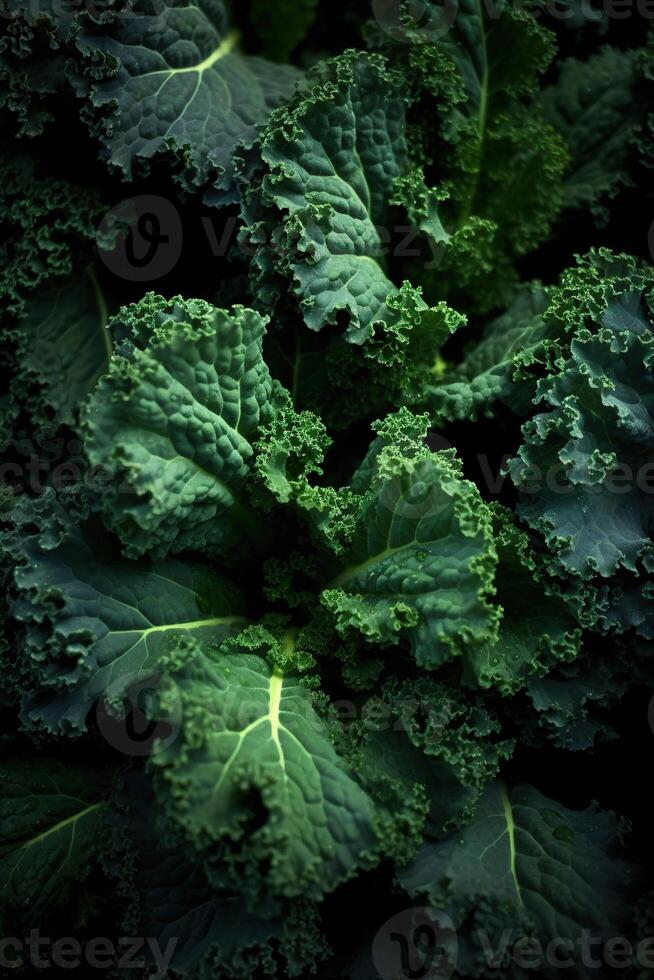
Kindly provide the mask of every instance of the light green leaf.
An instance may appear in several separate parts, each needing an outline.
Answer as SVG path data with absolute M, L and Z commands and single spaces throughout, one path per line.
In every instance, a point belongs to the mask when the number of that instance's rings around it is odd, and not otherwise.
M 429 407 L 437 418 L 452 421 L 461 421 L 483 415 L 492 416 L 498 401 L 505 404 L 518 414 L 527 414 L 536 383 L 527 379 L 516 380 L 516 359 L 524 363 L 529 357 L 534 358 L 541 342 L 551 331 L 544 322 L 542 315 L 547 305 L 547 290 L 535 284 L 521 290 L 507 311 L 488 325 L 480 339 L 470 345 L 461 363 L 445 373 L 440 382 L 429 387 L 427 393 Z
M 388 69 L 382 57 L 351 52 L 315 67 L 309 78 L 311 85 L 287 107 L 274 113 L 260 141 L 258 169 L 244 190 L 245 235 L 256 247 L 255 287 L 263 304 L 271 303 L 280 293 L 279 277 L 289 277 L 307 326 L 315 332 L 345 319 L 347 340 L 362 344 L 384 323 L 398 321 L 402 312 L 389 310 L 386 300 L 398 293 L 385 268 L 389 242 L 382 235 L 393 233 L 395 218 L 390 204 L 395 180 L 409 168 L 405 132 L 406 93 L 400 76 Z
M 258 425 L 268 412 L 273 383 L 261 353 L 266 319 L 240 306 L 228 313 L 202 301 L 168 300 L 149 294 L 138 304 L 123 311 L 111 325 L 120 333 L 130 332 L 132 339 L 119 346 L 106 375 L 97 387 L 84 410 L 85 447 L 91 463 L 112 476 L 102 502 L 107 523 L 120 535 L 128 555 L 137 557 L 147 551 L 156 556 L 187 549 L 222 551 L 260 533 L 239 493 L 248 474 Z
M 561 662 L 570 662 L 579 654 L 581 645 L 581 629 L 576 607 L 577 597 L 573 589 L 564 589 L 547 574 L 547 566 L 533 549 L 528 536 L 517 527 L 510 510 L 492 504 L 494 538 L 498 554 L 498 565 L 495 579 L 496 600 L 501 611 L 501 621 L 497 638 L 469 646 L 464 655 L 464 681 L 474 686 L 495 687 L 505 695 L 513 693 L 524 687 L 530 677 L 543 676 Z
M 460 654 L 468 644 L 476 645 L 496 635 L 498 612 L 489 605 L 496 559 L 489 511 L 474 485 L 463 479 L 461 464 L 452 451 L 430 453 L 424 444 L 411 442 L 409 413 L 401 412 L 386 422 L 352 485 L 362 496 L 351 548 L 344 558 L 344 565 L 321 599 L 334 614 L 339 630 L 358 629 L 369 642 L 390 646 L 406 638 L 419 665 L 431 669 Z
M 186 646 L 170 659 L 167 669 L 170 679 L 161 692 L 161 705 L 181 702 L 184 722 L 180 740 L 151 758 L 156 790 L 174 836 L 184 838 L 203 854 L 212 881 L 218 886 L 230 886 L 249 895 L 319 898 L 353 875 L 357 867 L 368 866 L 375 843 L 373 806 L 332 746 L 328 729 L 315 712 L 309 692 L 297 679 L 272 670 L 262 658 L 245 652 L 212 652 Z

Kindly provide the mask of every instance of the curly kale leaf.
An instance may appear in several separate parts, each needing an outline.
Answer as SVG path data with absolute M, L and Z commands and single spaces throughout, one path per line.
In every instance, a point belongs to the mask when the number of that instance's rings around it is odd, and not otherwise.
M 74 427 L 78 424 L 80 406 L 108 367 L 112 354 L 112 343 L 106 304 L 93 272 L 90 268 L 83 276 L 67 280 L 62 285 L 38 292 L 26 303 L 24 316 L 18 326 L 18 368 L 14 386 L 23 385 L 23 400 L 28 384 L 32 395 L 30 412 L 44 416 L 49 413 L 64 425 Z
M 522 737 L 536 747 L 540 746 L 544 735 L 558 748 L 576 752 L 592 750 L 599 743 L 616 739 L 619 734 L 611 722 L 611 712 L 622 699 L 626 692 L 640 684 L 647 684 L 646 675 L 634 650 L 611 640 L 612 650 L 600 654 L 591 648 L 573 663 L 561 665 L 546 676 L 531 678 L 527 686 L 527 693 L 530 702 L 528 710 L 520 711 Z
M 523 426 L 523 442 L 517 457 L 509 464 L 512 478 L 524 495 L 519 510 L 526 523 L 542 535 L 552 555 L 551 569 L 563 577 L 579 577 L 597 585 L 600 591 L 597 612 L 609 625 L 635 626 L 647 635 L 651 629 L 651 600 L 647 580 L 640 587 L 631 577 L 642 568 L 649 569 L 653 558 L 651 535 L 652 507 L 647 474 L 651 471 L 650 447 L 654 438 L 654 381 L 652 375 L 654 334 L 651 304 L 652 273 L 638 268 L 634 260 L 602 252 L 592 254 L 565 277 L 547 315 L 564 327 L 567 335 L 559 356 L 537 386 L 535 402 L 541 410 Z
M 438 837 L 469 821 L 484 790 L 497 775 L 500 762 L 512 755 L 513 743 L 500 738 L 501 727 L 481 701 L 466 693 L 465 698 L 459 698 L 450 686 L 428 677 L 422 677 L 415 681 L 392 678 L 385 682 L 380 692 L 365 703 L 360 724 L 359 745 L 360 767 L 369 791 L 375 796 L 384 779 L 403 787 L 399 797 L 404 807 L 410 798 L 409 787 L 416 783 L 423 788 L 429 807 L 425 829 L 428 835 Z
M 172 840 L 182 840 L 195 849 L 215 888 L 233 888 L 253 902 L 301 896 L 318 899 L 352 876 L 357 868 L 371 866 L 378 843 L 374 807 L 333 747 L 328 729 L 315 711 L 309 689 L 291 674 L 286 675 L 236 643 L 218 652 L 186 644 L 169 658 L 159 700 L 164 710 L 169 702 L 181 703 L 183 719 L 180 737 L 169 747 L 151 758 L 156 794 L 167 818 L 165 826 Z
M 458 968 L 465 977 L 522 976 L 521 968 L 513 957 L 513 942 L 526 936 L 538 940 L 544 948 L 551 939 L 564 940 L 577 976 L 587 980 L 595 974 L 580 955 L 583 930 L 605 940 L 624 935 L 631 891 L 631 869 L 620 856 L 623 827 L 613 814 L 596 810 L 573 811 L 545 797 L 533 787 L 524 785 L 511 788 L 496 782 L 483 794 L 474 823 L 441 841 L 427 841 L 411 865 L 399 873 L 399 881 L 410 895 L 448 913 L 460 938 Z M 542 957 L 541 975 L 554 978 L 561 974 Z
M 101 202 L 97 194 L 41 172 L 33 158 L 27 155 L 10 154 L 5 150 L 0 156 L 0 207 L 6 227 L 0 250 L 0 309 L 14 318 L 25 314 L 25 302 L 34 294 L 70 276 L 77 268 L 80 256 L 90 252 L 90 244 L 96 239 L 96 226 L 102 213 Z M 29 187 L 29 196 L 25 196 L 25 187 Z
M 171 951 L 170 975 L 185 980 L 208 980 L 213 977 L 229 980 L 249 980 L 260 966 L 268 976 L 282 978 L 308 975 L 314 971 L 316 960 L 327 957 L 329 949 L 321 933 L 317 906 L 306 899 L 285 903 L 283 913 L 265 915 L 252 912 L 242 894 L 218 890 L 210 884 L 192 849 L 188 845 L 166 846 L 158 835 L 152 835 L 152 822 L 157 812 L 156 802 L 150 781 L 142 775 L 131 774 L 125 782 L 119 797 L 121 817 L 113 819 L 113 848 L 130 892 L 136 895 L 136 920 L 140 934 L 155 938 L 162 952 Z
M 308 328 L 317 332 L 331 324 L 346 323 L 345 339 L 358 344 L 387 330 L 401 332 L 404 316 L 403 305 L 392 302 L 399 293 L 386 268 L 388 244 L 383 235 L 392 235 L 397 219 L 390 203 L 394 182 L 408 167 L 405 126 L 406 97 L 401 76 L 389 68 L 382 57 L 351 52 L 317 66 L 308 77 L 307 85 L 289 105 L 274 113 L 256 148 L 256 158 L 245 167 L 243 240 L 255 248 L 253 290 L 265 307 L 278 300 L 284 281 L 288 280 Z M 429 316 L 427 306 L 413 290 L 418 310 Z
M 608 218 L 607 203 L 618 194 L 621 187 L 633 185 L 632 166 L 633 148 L 644 124 L 645 108 L 638 98 L 637 85 L 639 78 L 639 53 L 607 46 L 584 63 L 571 58 L 561 64 L 557 82 L 544 90 L 540 99 L 540 107 L 547 120 L 565 140 L 571 160 L 564 184 L 564 205 L 567 210 L 590 210 L 599 222 L 605 223 Z
M 10 614 L 20 627 L 18 654 L 13 677 L 22 699 L 22 719 L 27 728 L 73 735 L 87 730 L 87 717 L 100 698 L 104 699 L 108 710 L 118 712 L 130 686 L 157 674 L 161 658 L 181 633 L 219 642 L 244 623 L 241 600 L 236 589 L 207 567 L 192 561 L 163 560 L 154 565 L 148 559 L 135 562 L 119 557 L 114 539 L 109 538 L 95 519 L 76 522 L 47 492 L 35 501 L 20 500 L 12 516 L 14 530 L 4 535 L 3 547 L 14 561 Z
M 458 421 L 473 419 L 482 415 L 492 417 L 498 403 L 506 405 L 517 414 L 528 414 L 535 385 L 525 368 L 541 360 L 544 351 L 543 342 L 552 333 L 542 316 L 548 304 L 548 291 L 540 285 L 531 285 L 520 290 L 508 310 L 488 324 L 479 340 L 469 345 L 461 363 L 445 370 L 439 381 L 428 386 L 425 395 L 430 411 L 437 420 Z
M 490 604 L 496 560 L 490 513 L 474 485 L 463 479 L 461 465 L 452 451 L 431 453 L 423 442 L 427 427 L 426 417 L 416 417 L 403 410 L 378 427 L 379 435 L 353 482 L 358 508 L 352 540 L 340 570 L 321 599 L 333 613 L 339 630 L 357 629 L 369 642 L 390 646 L 407 639 L 419 665 L 432 669 L 462 653 L 467 644 L 479 644 L 496 636 L 499 615 Z
M 132 557 L 148 552 L 155 556 L 190 549 L 219 553 L 259 533 L 240 491 L 248 475 L 259 424 L 271 410 L 272 380 L 261 353 L 266 320 L 241 306 L 225 312 L 201 300 L 165 299 L 148 293 L 141 302 L 125 309 L 111 324 L 116 335 L 127 337 L 117 347 L 107 374 L 99 383 L 82 413 L 86 452 L 93 466 L 101 467 L 111 478 L 102 502 L 105 518 L 124 543 L 126 553 Z
M 98 840 L 112 776 L 111 770 L 98 766 L 80 766 L 45 756 L 33 757 L 5 758 L 0 769 L 3 786 L 3 798 L 0 804 L 0 898 L 4 925 L 16 929 L 31 926 L 34 921 L 43 922 L 55 910 L 65 906 L 68 916 L 77 907 L 77 926 L 85 919 L 84 884 L 99 853 Z
M 239 34 L 230 28 L 224 0 L 202 0 L 195 4 L 180 0 L 162 6 L 153 0 L 145 0 L 136 4 L 109 29 L 81 31 L 76 43 L 87 61 L 75 79 L 77 92 L 88 100 L 89 114 L 104 145 L 107 161 L 130 179 L 137 173 L 149 174 L 156 159 L 172 157 L 179 182 L 191 193 L 203 190 L 214 204 L 234 199 L 234 154 L 238 146 L 250 146 L 271 110 L 288 99 L 302 74 L 296 69 L 239 53 Z
M 573 661 L 580 652 L 584 597 L 562 588 L 549 576 L 547 566 L 534 550 L 528 536 L 515 526 L 511 511 L 497 505 L 492 505 L 493 529 L 498 558 L 495 580 L 495 601 L 502 612 L 498 636 L 468 647 L 464 653 L 464 681 L 474 686 L 493 687 L 505 694 L 510 694 L 522 688 L 531 677 L 543 676 L 560 663 Z
M 68 89 L 67 72 L 68 63 L 75 50 L 74 39 L 80 13 L 70 8 L 65 9 L 51 0 L 39 0 L 35 3 L 26 3 L 22 0 L 5 0 L 2 13 L 4 30 L 0 40 L 0 109 L 12 115 L 18 137 L 33 137 L 41 135 L 48 125 L 54 122 L 61 107 L 61 95 Z
M 545 240 L 561 207 L 563 196 L 562 177 L 568 159 L 564 143 L 538 110 L 535 99 L 539 79 L 554 55 L 553 35 L 530 14 L 502 2 L 489 8 L 477 0 L 465 0 L 452 11 L 452 23 L 431 37 L 428 30 L 408 26 L 404 42 L 397 51 L 412 84 L 415 107 L 409 118 L 417 133 L 412 162 L 429 170 L 429 189 L 424 186 L 421 171 L 399 191 L 414 221 L 434 243 L 436 262 L 416 267 L 415 281 L 424 284 L 427 297 L 444 297 L 467 310 L 484 312 L 507 304 L 517 276 L 515 261 Z

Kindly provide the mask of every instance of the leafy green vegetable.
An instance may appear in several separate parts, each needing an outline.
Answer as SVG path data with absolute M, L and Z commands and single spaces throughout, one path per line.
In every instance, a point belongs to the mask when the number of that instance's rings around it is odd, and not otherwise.
M 23 701 L 22 715 L 26 724 L 69 733 L 85 731 L 87 715 L 100 698 L 105 698 L 109 706 L 119 707 L 129 686 L 156 674 L 163 655 L 180 634 L 219 640 L 244 623 L 238 592 L 204 565 L 168 559 L 153 566 L 149 560 L 133 563 L 117 555 L 115 545 L 93 519 L 74 525 L 48 494 L 33 504 L 24 500 L 13 515 L 15 531 L 5 537 L 5 547 L 15 559 L 13 617 L 22 624 L 18 672 L 28 675 L 34 694 Z
M 107 368 L 112 354 L 112 340 L 106 303 L 93 272 L 90 268 L 82 278 L 65 281 L 61 286 L 39 293 L 30 300 L 21 323 L 20 355 L 24 360 L 25 381 L 34 380 L 42 390 L 42 398 L 47 408 L 55 412 L 64 424 L 73 426 L 77 423 L 80 406 Z
M 543 91 L 541 105 L 546 118 L 565 139 L 571 155 L 571 165 L 565 181 L 565 207 L 571 209 L 590 208 L 598 218 L 607 218 L 606 201 L 617 194 L 621 184 L 631 182 L 629 167 L 629 152 L 643 124 L 642 108 L 635 97 L 638 62 L 636 52 L 606 47 L 585 63 L 572 59 L 562 63 L 558 82 Z
M 155 790 L 176 833 L 205 854 L 210 880 L 219 887 L 238 888 L 247 895 L 309 896 L 317 899 L 353 874 L 355 867 L 368 864 L 375 845 L 374 808 L 331 747 L 329 735 L 312 708 L 310 696 L 298 680 L 269 667 L 259 656 L 229 651 L 213 656 L 201 650 L 182 649 L 168 669 L 173 677 L 160 693 L 164 708 L 168 699 L 180 697 L 185 719 L 182 740 L 153 758 Z
M 567 161 L 562 141 L 533 104 L 539 78 L 554 57 L 553 35 L 537 23 L 534 17 L 501 1 L 490 8 L 477 0 L 465 0 L 434 35 L 409 21 L 399 52 L 415 90 L 412 121 L 418 133 L 413 158 L 419 168 L 427 166 L 433 176 L 426 189 L 418 169 L 416 182 L 405 186 L 400 192 L 416 222 L 432 242 L 436 258 L 426 267 L 417 270 L 419 284 L 424 282 L 428 295 L 447 296 L 483 312 L 509 301 L 512 282 L 517 278 L 513 262 L 545 239 L 562 203 L 561 178 Z M 435 11 L 435 4 L 427 3 L 427 11 Z
M 343 567 L 323 595 L 323 601 L 335 614 L 339 629 L 355 628 L 369 640 L 389 647 L 405 635 L 410 639 L 413 654 L 420 665 L 433 669 L 470 646 L 493 638 L 497 618 L 488 602 L 496 557 L 492 542 L 490 518 L 475 487 L 463 479 L 460 466 L 452 452 L 431 454 L 424 446 L 393 444 L 394 431 L 408 431 L 412 417 L 401 413 L 385 425 L 356 478 L 354 488 L 362 496 L 351 548 L 344 557 Z
M 352 53 L 315 68 L 306 87 L 289 106 L 274 112 L 260 142 L 254 181 L 245 191 L 247 236 L 256 246 L 254 287 L 265 304 L 275 300 L 280 290 L 277 277 L 288 276 L 307 326 L 316 332 L 346 316 L 348 340 L 360 344 L 388 323 L 395 324 L 403 314 L 388 304 L 398 291 L 385 271 L 388 236 L 393 236 L 394 213 L 390 203 L 394 182 L 408 168 L 408 154 L 403 133 L 405 106 L 401 77 L 388 69 L 382 58 Z
M 191 191 L 205 187 L 218 198 L 230 198 L 233 178 L 233 153 L 238 145 L 249 145 L 270 111 L 289 96 L 301 74 L 289 66 L 274 66 L 262 59 L 245 57 L 238 52 L 239 33 L 230 28 L 223 0 L 202 0 L 197 4 L 184 3 L 159 6 L 146 0 L 123 22 L 119 18 L 116 28 L 104 34 L 82 33 L 76 43 L 91 66 L 77 82 L 77 90 L 100 112 L 98 126 L 109 163 L 130 178 L 136 167 L 147 174 L 153 161 L 171 153 L 179 155 L 184 167 L 177 175 L 183 186 Z
M 169 301 L 150 293 L 134 308 L 127 309 L 124 321 L 113 324 L 113 329 L 130 337 L 121 343 L 107 373 L 94 392 L 84 412 L 86 450 L 92 465 L 105 468 L 112 479 L 102 502 L 110 524 L 125 542 L 126 553 L 133 557 L 150 550 L 155 556 L 191 548 L 222 551 L 244 534 L 257 531 L 238 493 L 247 476 L 253 437 L 269 409 L 273 384 L 261 354 L 265 321 L 255 313 L 238 306 L 230 314 L 201 301 L 187 302 L 179 297 Z
M 244 980 L 347 976 L 354 980 L 441 975 L 487 980 L 649 978 L 652 946 L 650 822 L 641 790 L 654 714 L 654 293 L 652 207 L 654 46 L 641 21 L 574 0 L 529 8 L 506 1 L 356 0 L 337 9 L 322 0 L 145 0 L 65 5 L 49 0 L 5 0 L 0 16 L 0 447 L 0 960 L 11 973 L 64 969 L 59 957 L 135 980 Z
M 565 951 L 572 956 L 575 972 L 584 979 L 594 974 L 575 948 L 584 923 L 600 941 L 619 935 L 627 917 L 624 902 L 616 884 L 629 882 L 630 867 L 616 855 L 622 829 L 614 815 L 591 809 L 581 812 L 567 809 L 526 784 L 509 789 L 502 783 L 491 784 L 479 805 L 476 821 L 461 832 L 439 842 L 427 842 L 409 867 L 400 872 L 400 882 L 412 897 L 425 897 L 434 908 L 445 908 L 461 934 L 460 963 L 468 976 L 486 976 L 503 967 L 514 977 L 510 948 L 500 940 L 502 928 L 520 923 L 523 936 L 534 936 L 545 946 L 552 938 L 566 941 Z M 481 914 L 490 931 L 467 930 L 466 918 L 482 899 L 483 903 Z M 541 951 L 541 972 L 550 977 L 556 968 L 548 965 Z M 492 936 L 492 948 L 484 950 L 480 941 L 485 936 L 487 945 Z M 490 962 L 483 960 L 490 951 Z
M 649 270 L 641 270 L 630 259 L 599 251 L 583 261 L 563 281 L 548 316 L 564 325 L 567 333 L 558 358 L 537 386 L 536 404 L 545 408 L 522 426 L 524 442 L 510 466 L 514 482 L 528 494 L 520 509 L 525 520 L 544 536 L 559 574 L 581 577 L 597 583 L 601 593 L 600 605 L 609 605 L 597 616 L 614 626 L 635 627 L 648 635 L 650 629 L 649 590 L 644 582 L 638 608 L 623 600 L 619 614 L 609 588 L 599 583 L 623 572 L 636 573 L 641 562 L 647 567 L 651 561 L 650 502 L 647 480 L 652 413 L 651 348 L 653 339 L 650 298 L 653 281 Z

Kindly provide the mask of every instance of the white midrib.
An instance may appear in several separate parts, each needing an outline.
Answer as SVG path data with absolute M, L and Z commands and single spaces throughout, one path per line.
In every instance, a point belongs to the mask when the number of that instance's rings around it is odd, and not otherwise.
M 268 713 L 257 719 L 251 723 L 239 733 L 238 741 L 225 763 L 215 788 L 214 792 L 218 793 L 232 764 L 240 751 L 247 736 L 261 725 L 269 721 L 271 728 L 271 738 L 276 746 L 285 783 L 287 779 L 284 754 L 279 736 L 280 726 L 280 715 L 281 701 L 284 677 L 278 673 L 273 673 L 269 682 L 269 692 Z
M 165 74 L 169 76 L 192 73 L 196 72 L 201 75 L 210 68 L 217 62 L 231 53 L 239 42 L 240 36 L 238 31 L 232 31 L 226 36 L 218 47 L 206 58 L 201 62 L 192 66 L 177 68 L 171 68 L 169 67 L 155 71 L 146 73 L 148 75 Z
M 143 630 L 137 627 L 131 629 L 119 630 L 111 630 L 111 635 L 130 633 L 138 633 L 143 637 L 159 632 L 196 629 L 219 625 L 229 626 L 248 623 L 244 617 L 236 616 L 223 617 L 179 623 L 167 624 L 152 626 Z
M 283 682 L 283 676 L 274 672 L 270 679 L 269 710 L 268 716 L 271 724 L 271 737 L 277 748 L 281 767 L 285 775 L 285 759 L 279 735 L 280 723 L 280 711 Z
M 518 900 L 521 906 L 525 906 L 522 898 L 521 889 L 517 875 L 516 860 L 517 854 L 515 840 L 515 831 L 516 827 L 511 804 L 506 787 L 503 785 L 501 788 L 501 796 L 509 841 L 510 855 L 510 868 Z

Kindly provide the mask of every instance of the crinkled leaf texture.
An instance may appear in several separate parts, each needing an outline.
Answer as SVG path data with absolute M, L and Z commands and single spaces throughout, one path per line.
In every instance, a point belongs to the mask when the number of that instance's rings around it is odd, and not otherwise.
M 399 872 L 399 881 L 413 898 L 428 901 L 435 909 L 445 909 L 458 930 L 459 952 L 458 968 L 463 976 L 523 975 L 510 955 L 513 942 L 525 936 L 533 936 L 545 945 L 556 937 L 571 944 L 566 950 L 574 960 L 575 976 L 588 980 L 596 973 L 580 960 L 580 944 L 584 929 L 605 941 L 623 934 L 629 912 L 630 869 L 619 855 L 622 827 L 614 815 L 591 808 L 584 811 L 569 810 L 526 785 L 509 788 L 497 782 L 489 788 L 480 802 L 474 822 L 450 837 L 437 842 L 427 841 L 411 865 Z M 559 968 L 544 962 L 540 976 L 560 977 Z M 508 956 L 493 963 L 494 951 Z M 508 947 L 502 936 L 503 929 L 509 929 Z
M 180 701 L 184 721 L 180 736 L 170 747 L 152 757 L 156 795 L 167 816 L 167 826 L 175 839 L 181 839 L 197 850 L 215 887 L 232 887 L 253 901 L 300 896 L 319 898 L 353 875 L 356 869 L 371 865 L 377 843 L 374 806 L 336 753 L 328 729 L 313 709 L 310 692 L 300 681 L 271 668 L 261 657 L 229 647 L 215 653 L 207 648 L 182 646 L 170 659 L 160 698 L 163 707 Z
M 554 55 L 554 37 L 529 13 L 501 0 L 491 8 L 478 0 L 464 0 L 443 14 L 450 22 L 431 38 L 427 24 L 411 28 L 411 3 L 403 4 L 407 17 L 407 35 L 396 56 L 408 60 L 407 73 L 415 84 L 418 103 L 412 118 L 421 136 L 412 156 L 417 164 L 429 167 L 431 189 L 405 186 L 403 193 L 415 222 L 433 240 L 435 261 L 426 267 L 421 262 L 409 276 L 425 286 L 427 298 L 444 297 L 465 309 L 483 312 L 508 305 L 517 275 L 515 260 L 539 245 L 548 235 L 563 199 L 562 178 L 568 156 L 562 139 L 548 123 L 534 102 L 540 77 Z M 437 16 L 442 7 L 425 2 L 425 15 Z
M 97 222 L 101 214 L 100 198 L 95 193 L 41 172 L 34 159 L 26 153 L 13 154 L 4 150 L 0 159 L 0 206 L 8 233 L 0 248 L 0 310 L 14 317 L 24 315 L 26 301 L 32 294 L 45 289 L 56 281 L 70 276 L 75 271 L 79 258 L 95 239 Z
M 82 32 L 77 43 L 91 66 L 76 79 L 78 94 L 86 96 L 91 106 L 100 111 L 96 126 L 103 141 L 108 162 L 130 179 L 137 173 L 148 173 L 155 159 L 171 154 L 183 186 L 192 193 L 204 188 L 212 204 L 234 200 L 234 155 L 238 146 L 250 146 L 271 110 L 288 99 L 302 75 L 297 69 L 238 53 L 238 32 L 230 30 L 224 0 L 179 0 L 161 5 L 154 0 L 142 0 L 107 30 Z
M 390 646 L 406 638 L 419 665 L 432 669 L 461 654 L 468 644 L 475 645 L 495 638 L 499 613 L 488 603 L 493 591 L 493 575 L 497 558 L 493 542 L 490 512 L 473 484 L 462 478 L 462 466 L 452 450 L 432 454 L 420 440 L 412 445 L 409 436 L 412 417 L 420 428 L 422 421 L 403 410 L 386 422 L 354 481 L 354 489 L 361 494 L 353 538 L 342 567 L 321 600 L 333 612 L 339 630 L 355 629 L 370 642 Z
M 544 677 L 535 677 L 529 680 L 527 691 L 533 710 L 525 714 L 521 727 L 530 743 L 539 746 L 544 734 L 556 747 L 571 751 L 590 751 L 600 742 L 616 739 L 619 734 L 611 724 L 609 712 L 623 697 L 627 690 L 643 682 L 642 672 L 637 669 L 633 649 L 624 650 L 620 644 L 615 644 L 613 656 L 600 658 L 592 651 L 570 664 L 564 664 Z
M 316 332 L 335 322 L 347 324 L 346 339 L 360 344 L 388 325 L 402 322 L 403 309 L 390 308 L 387 302 L 399 293 L 387 274 L 385 258 L 397 219 L 389 203 L 395 181 L 409 167 L 405 135 L 406 94 L 401 77 L 379 56 L 351 52 L 317 66 L 308 77 L 307 85 L 288 106 L 274 112 L 244 173 L 248 180 L 243 189 L 246 227 L 242 237 L 257 248 L 254 257 L 254 290 L 265 307 L 279 297 L 282 279 L 289 278 L 307 326 Z M 416 295 L 419 307 L 427 313 L 426 304 Z
M 65 72 L 67 56 L 67 44 L 75 25 L 75 17 L 69 16 L 54 15 L 57 4 L 42 0 L 37 4 L 25 3 L 21 0 L 7 0 L 3 5 L 3 20 L 10 20 L 0 38 L 0 106 L 4 113 L 13 113 L 18 137 L 41 135 L 46 125 L 55 120 L 56 96 L 67 87 Z
M 628 576 L 651 567 L 653 556 L 651 535 L 652 495 L 649 489 L 650 448 L 654 439 L 654 334 L 651 304 L 652 273 L 639 269 L 634 260 L 601 252 L 592 254 L 566 277 L 554 297 L 548 316 L 562 323 L 568 335 L 560 355 L 538 385 L 535 401 L 542 410 L 523 426 L 523 441 L 518 457 L 510 463 L 511 477 L 524 494 L 519 512 L 532 528 L 542 534 L 553 556 L 550 568 L 561 575 L 594 580 L 600 589 L 598 616 L 611 625 L 636 626 L 648 635 L 652 627 L 651 597 L 646 583 L 640 587 Z M 601 580 L 612 579 L 608 587 Z
M 248 909 L 246 899 L 242 894 L 220 891 L 210 885 L 203 869 L 189 846 L 166 847 L 158 835 L 152 835 L 152 815 L 157 808 L 150 782 L 141 774 L 128 776 L 120 800 L 122 807 L 128 806 L 127 814 L 116 825 L 115 858 L 124 868 L 128 886 L 137 896 L 138 934 L 155 938 L 163 952 L 173 946 L 170 975 L 185 980 L 210 980 L 217 976 L 230 980 L 250 980 L 259 967 L 268 976 L 283 978 L 307 975 L 314 972 L 316 960 L 328 956 L 329 950 L 319 931 L 317 907 L 308 900 L 285 903 L 283 912 L 264 917 Z
M 429 808 L 425 828 L 429 836 L 438 837 L 472 819 L 479 798 L 492 779 L 496 778 L 500 761 L 510 756 L 514 744 L 500 738 L 501 726 L 470 691 L 462 690 L 459 698 L 452 688 L 426 675 L 414 681 L 392 678 L 386 682 L 380 692 L 367 701 L 361 724 L 361 770 L 371 784 L 383 776 L 402 786 L 401 801 L 409 800 L 411 784 L 418 784 L 424 789 Z
M 108 372 L 95 390 L 84 411 L 85 448 L 91 462 L 111 477 L 102 501 L 105 518 L 124 543 L 126 553 L 133 557 L 147 552 L 158 557 L 188 549 L 220 553 L 257 535 L 257 528 L 239 494 L 248 475 L 257 428 L 269 410 L 273 384 L 261 352 L 266 320 L 241 306 L 225 312 L 201 300 L 165 299 L 149 293 L 140 303 L 128 308 L 111 324 L 117 334 L 130 337 L 119 345 Z
M 498 556 L 495 584 L 496 601 L 502 613 L 498 637 L 467 646 L 463 655 L 464 669 L 463 679 L 468 684 L 485 688 L 494 687 L 506 695 L 518 692 L 532 676 L 544 676 L 559 663 L 574 661 L 581 649 L 580 600 L 573 590 L 561 588 L 549 575 L 547 565 L 535 552 L 527 534 L 516 527 L 510 511 L 496 504 L 492 508 L 494 538 Z
M 98 834 L 112 775 L 111 771 L 99 766 L 78 766 L 45 756 L 29 757 L 5 759 L 0 768 L 3 790 L 0 805 L 0 898 L 4 926 L 16 929 L 29 927 L 51 913 L 53 907 L 65 906 L 69 914 L 76 903 L 91 865 L 98 852 Z M 78 906 L 81 917 L 84 912 L 81 901 Z
M 15 532 L 5 538 L 4 545 L 16 563 L 13 577 L 11 614 L 22 626 L 17 667 L 23 703 L 22 715 L 25 726 L 62 734 L 75 734 L 86 731 L 88 714 L 99 699 L 104 698 L 108 710 L 121 708 L 125 692 L 136 683 L 157 675 L 162 657 L 181 634 L 218 642 L 243 625 L 241 601 L 235 588 L 198 562 L 169 559 L 154 564 L 146 558 L 136 563 L 120 557 L 115 540 L 107 536 L 97 519 L 74 524 L 46 494 L 45 499 L 19 504 L 14 515 Z

